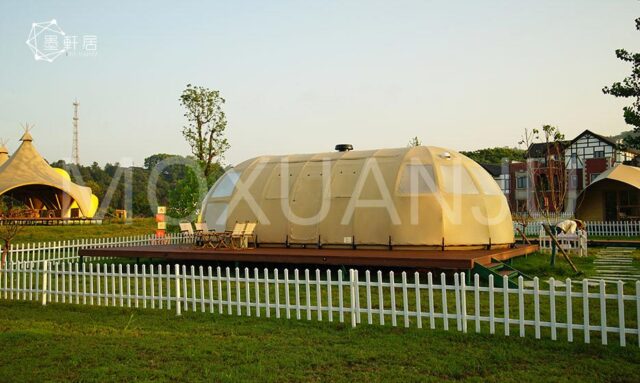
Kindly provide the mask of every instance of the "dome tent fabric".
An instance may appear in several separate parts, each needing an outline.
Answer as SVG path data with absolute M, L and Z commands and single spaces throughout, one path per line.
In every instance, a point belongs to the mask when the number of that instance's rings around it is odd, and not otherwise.
M 61 217 L 67 217 L 72 203 L 76 202 L 83 216 L 92 218 L 96 209 L 92 209 L 91 200 L 92 193 L 90 188 L 75 184 L 53 168 L 42 158 L 32 143 L 33 139 L 27 131 L 21 138 L 22 143 L 16 151 L 0 168 L 0 195 L 11 195 L 29 205 L 34 205 L 38 208 L 44 208 L 48 210 L 60 210 Z
M 260 244 L 320 244 L 324 246 L 379 246 L 441 248 L 449 249 L 511 245 L 514 241 L 513 226 L 507 200 L 493 178 L 478 164 L 457 152 L 441 148 L 420 146 L 408 148 L 337 152 L 281 156 L 265 156 L 248 160 L 228 170 L 213 186 L 203 201 L 202 217 L 209 227 L 218 230 L 230 230 L 236 222 L 257 221 L 256 235 Z

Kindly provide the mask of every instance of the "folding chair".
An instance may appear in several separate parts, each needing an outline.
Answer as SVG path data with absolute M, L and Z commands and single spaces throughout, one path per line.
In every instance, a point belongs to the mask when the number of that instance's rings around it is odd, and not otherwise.
M 201 235 L 195 233 L 191 224 L 192 223 L 186 222 L 181 222 L 180 224 L 179 222 L 180 232 L 181 234 L 194 239 L 195 244 L 198 246 L 202 246 L 202 242 Z
M 233 231 L 229 234 L 230 239 L 231 247 L 235 249 L 238 248 L 242 248 L 242 241 L 244 237 L 243 236 L 245 231 L 246 223 L 235 223 Z M 236 241 L 238 244 L 238 246 L 236 246 Z
M 198 222 L 194 224 L 196 236 L 200 237 L 202 247 L 208 247 L 217 248 L 219 242 L 218 237 L 215 232 L 209 231 L 206 223 Z
M 182 234 L 193 236 L 194 234 L 193 228 L 191 224 L 192 223 L 186 222 L 181 222 L 183 223 L 179 223 L 180 231 L 181 235 Z
M 245 248 L 249 248 L 249 243 L 251 239 L 253 242 L 253 248 L 256 248 L 256 245 L 255 234 L 254 234 L 257 223 L 255 222 L 247 222 L 245 228 L 243 235 L 242 242 L 242 247 Z

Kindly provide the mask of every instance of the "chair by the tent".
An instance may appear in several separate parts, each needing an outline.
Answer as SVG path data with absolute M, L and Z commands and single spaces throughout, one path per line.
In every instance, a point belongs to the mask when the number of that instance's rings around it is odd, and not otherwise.
M 191 238 L 193 238 L 196 245 L 198 246 L 202 246 L 203 244 L 202 236 L 200 232 L 194 232 L 192 224 L 188 222 L 182 222 L 178 224 L 180 228 L 180 233 L 184 236 Z
M 200 223 L 196 223 L 196 230 L 200 230 L 203 234 L 212 234 L 217 232 L 214 230 L 210 230 L 206 222 L 202 222 Z
M 233 248 L 242 248 L 242 242 L 246 226 L 246 223 L 236 223 L 234 226 L 233 230 L 229 235 L 231 246 Z
M 256 222 L 247 222 L 243 233 L 242 242 L 241 244 L 243 248 L 249 248 L 249 244 L 251 240 L 253 243 L 253 248 L 257 247 L 256 246 L 255 231 L 257 224 Z
M 194 235 L 194 231 L 192 226 L 191 223 L 187 222 L 181 222 L 180 224 L 179 222 L 180 232 L 180 233 L 184 235 L 188 235 L 192 236 Z

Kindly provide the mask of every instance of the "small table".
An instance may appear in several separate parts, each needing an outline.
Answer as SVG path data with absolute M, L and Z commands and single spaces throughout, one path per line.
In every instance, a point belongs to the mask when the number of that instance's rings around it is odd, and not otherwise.
M 201 233 L 201 235 L 203 246 L 201 247 L 209 247 L 214 249 L 223 248 L 230 248 L 229 238 L 230 238 L 227 232 L 209 232 L 205 233 Z

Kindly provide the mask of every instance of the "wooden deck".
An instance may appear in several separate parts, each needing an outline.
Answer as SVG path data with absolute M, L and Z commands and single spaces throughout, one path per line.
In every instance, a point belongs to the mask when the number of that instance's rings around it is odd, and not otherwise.
M 489 264 L 493 258 L 502 261 L 534 252 L 538 249 L 538 245 L 520 245 L 511 249 L 477 250 L 451 250 L 447 251 L 433 250 L 404 250 L 356 249 L 278 248 L 262 248 L 238 250 L 220 249 L 206 249 L 195 247 L 191 245 L 159 245 L 151 246 L 82 249 L 78 254 L 82 257 L 116 257 L 140 259 L 148 258 L 172 261 L 210 261 L 291 264 L 398 267 L 437 269 L 472 269 L 475 263 Z

